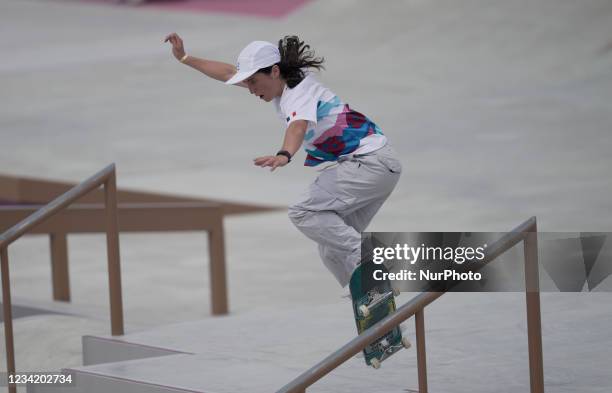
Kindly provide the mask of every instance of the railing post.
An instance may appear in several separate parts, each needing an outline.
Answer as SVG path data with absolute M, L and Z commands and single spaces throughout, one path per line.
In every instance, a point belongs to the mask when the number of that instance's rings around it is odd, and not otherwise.
M 228 313 L 227 284 L 225 262 L 225 251 L 222 213 L 219 209 L 218 214 L 212 229 L 208 231 L 208 235 L 210 262 L 210 277 L 211 293 L 212 315 L 224 315 Z
M 540 298 L 539 285 L 538 255 L 537 238 L 537 229 L 535 223 L 533 227 L 533 232 L 526 232 L 524 240 L 525 274 L 526 290 L 527 321 L 530 377 L 530 383 L 531 393 L 544 393 L 543 359 L 542 346 L 541 323 Z
M 117 212 L 116 179 L 115 169 L 112 172 L 106 180 L 104 184 L 106 213 L 107 217 L 107 250 L 110 298 L 111 330 L 112 335 L 124 335 L 121 282 L 119 243 Z
M 63 301 L 70 302 L 70 297 L 69 272 L 68 263 L 67 234 L 62 232 L 54 232 L 50 234 L 51 261 L 52 273 L 53 299 L 57 301 Z
M 427 393 L 428 389 L 427 384 L 426 355 L 425 337 L 424 320 L 424 310 L 422 309 L 415 313 L 415 322 L 417 345 L 417 358 L 418 380 L 419 393 Z
M 6 350 L 7 372 L 7 376 L 15 373 L 15 366 L 14 343 L 12 319 L 12 311 L 10 291 L 9 265 L 8 254 L 8 248 L 3 246 L 0 250 L 1 278 L 2 284 L 2 297 L 3 309 L 4 329 Z M 9 384 L 8 389 L 9 393 L 16 393 L 16 386 Z

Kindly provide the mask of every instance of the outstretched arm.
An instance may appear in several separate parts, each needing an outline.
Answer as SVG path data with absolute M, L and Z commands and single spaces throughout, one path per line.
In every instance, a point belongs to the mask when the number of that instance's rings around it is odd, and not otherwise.
M 164 42 L 170 42 L 172 45 L 172 52 L 175 58 L 181 62 L 203 73 L 209 77 L 220 81 L 225 82 L 231 78 L 237 71 L 234 65 L 222 62 L 200 58 L 189 55 L 187 55 L 184 46 L 183 41 L 179 35 L 175 33 L 171 33 L 165 38 Z M 240 82 L 239 86 L 246 87 L 246 85 Z
M 296 120 L 291 123 L 286 130 L 284 141 L 281 150 L 285 150 L 293 157 L 300 147 L 303 141 L 306 131 L 308 123 L 306 120 Z M 254 159 L 255 165 L 263 167 L 271 167 L 271 171 L 272 171 L 279 167 L 285 166 L 289 161 L 288 157 L 281 155 L 275 156 L 265 156 Z

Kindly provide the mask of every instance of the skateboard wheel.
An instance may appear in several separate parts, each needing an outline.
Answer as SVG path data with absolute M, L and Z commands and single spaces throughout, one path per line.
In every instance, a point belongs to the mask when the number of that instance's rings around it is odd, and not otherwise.
M 379 369 L 381 366 L 381 362 L 376 358 L 374 358 L 370 360 L 370 362 L 371 366 L 375 369 Z
M 411 343 L 408 338 L 409 337 L 402 337 L 401 343 L 404 348 L 407 349 L 411 347 Z
M 398 297 L 400 294 L 401 293 L 399 289 L 395 288 L 393 288 L 393 296 Z
M 370 314 L 369 308 L 365 305 L 360 305 L 358 309 L 360 314 L 365 318 L 367 318 Z

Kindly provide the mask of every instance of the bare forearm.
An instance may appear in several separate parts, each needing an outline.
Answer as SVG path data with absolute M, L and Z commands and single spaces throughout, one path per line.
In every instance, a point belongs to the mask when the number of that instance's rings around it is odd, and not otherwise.
M 234 65 L 217 61 L 198 58 L 190 55 L 182 62 L 185 64 L 203 73 L 211 78 L 224 82 L 230 79 L 236 72 L 236 68 Z
M 306 120 L 298 120 L 291 123 L 286 130 L 283 144 L 281 149 L 286 151 L 293 157 L 302 144 L 308 123 Z M 285 166 L 289 161 L 289 157 L 282 154 L 278 154 L 275 156 L 266 156 L 255 158 L 254 161 L 255 165 L 262 167 L 271 167 L 271 171 L 275 170 L 278 167 Z
M 307 126 L 307 122 L 303 120 L 297 120 L 290 124 L 286 130 L 282 148 L 281 150 L 285 150 L 293 156 L 299 149 L 302 144 Z

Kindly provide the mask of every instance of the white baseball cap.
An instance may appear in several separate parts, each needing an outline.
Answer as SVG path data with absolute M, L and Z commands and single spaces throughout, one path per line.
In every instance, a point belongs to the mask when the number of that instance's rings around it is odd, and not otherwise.
M 253 41 L 244 48 L 239 54 L 236 66 L 237 72 L 234 76 L 225 82 L 227 84 L 236 84 L 241 82 L 248 78 L 260 69 L 268 67 L 280 62 L 281 59 L 278 47 L 269 42 L 263 41 Z

